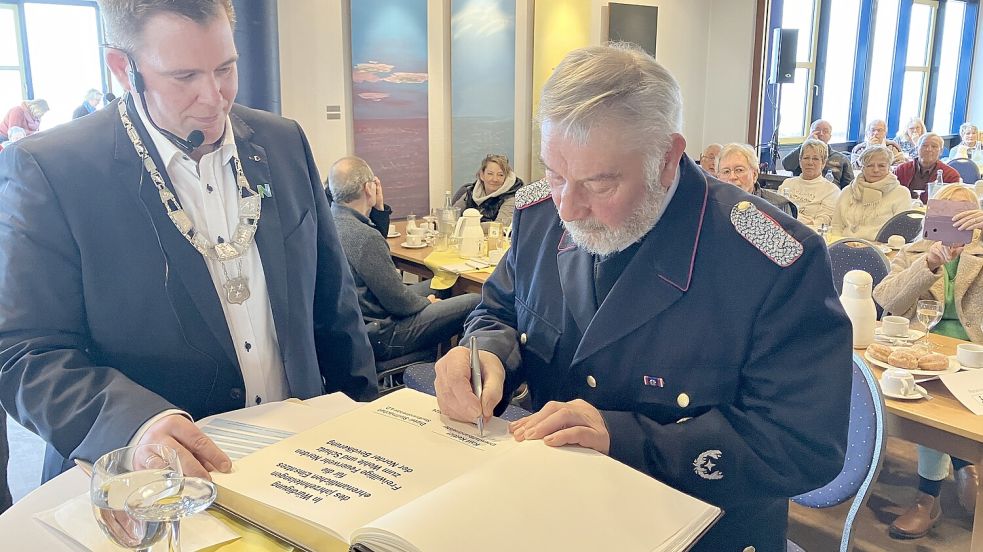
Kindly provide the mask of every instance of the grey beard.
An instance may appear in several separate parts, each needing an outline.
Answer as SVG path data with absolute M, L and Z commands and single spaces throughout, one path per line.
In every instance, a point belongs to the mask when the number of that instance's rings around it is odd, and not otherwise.
M 645 196 L 628 218 L 619 227 L 611 228 L 593 219 L 563 222 L 564 227 L 578 247 L 596 255 L 608 255 L 622 250 L 643 238 L 654 226 L 660 217 L 667 191 L 659 182 L 653 181 Z

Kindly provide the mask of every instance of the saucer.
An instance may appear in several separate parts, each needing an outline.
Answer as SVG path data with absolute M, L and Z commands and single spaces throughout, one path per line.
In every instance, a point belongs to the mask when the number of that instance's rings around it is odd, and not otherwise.
M 950 360 L 950 366 L 954 365 L 958 367 L 963 370 L 974 370 L 983 368 L 983 367 L 974 367 L 961 364 L 956 356 L 957 355 L 949 355 L 948 357 Z
M 398 237 L 402 235 L 400 232 L 396 231 L 397 232 L 390 232 L 387 236 L 387 238 L 394 238 Z
M 894 399 L 903 400 L 915 400 L 924 398 L 922 394 L 927 395 L 927 391 L 920 385 L 916 385 L 916 388 L 920 394 L 902 395 L 898 395 L 886 392 L 882 388 L 882 394 L 886 397 Z
M 886 244 L 879 244 L 875 246 L 877 247 L 877 249 L 886 254 L 892 252 L 890 251 L 897 250 Z
M 419 249 L 424 248 L 429 246 L 425 243 L 422 243 L 418 245 L 411 245 L 406 242 L 404 242 L 400 244 L 401 247 L 409 249 Z
M 909 328 L 908 336 L 892 336 L 883 333 L 883 329 L 881 327 L 877 327 L 874 331 L 875 339 L 882 341 L 914 341 L 926 335 L 924 331 Z

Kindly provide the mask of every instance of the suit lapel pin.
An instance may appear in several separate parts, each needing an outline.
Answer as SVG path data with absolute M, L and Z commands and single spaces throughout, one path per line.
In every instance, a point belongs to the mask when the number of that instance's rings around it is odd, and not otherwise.
M 268 198 L 272 197 L 272 192 L 270 184 L 261 184 L 257 186 L 258 192 L 262 198 Z
M 659 377 L 654 377 L 645 375 L 647 376 L 643 376 L 643 385 L 647 386 L 651 386 L 655 387 L 664 388 L 664 382 L 663 378 Z

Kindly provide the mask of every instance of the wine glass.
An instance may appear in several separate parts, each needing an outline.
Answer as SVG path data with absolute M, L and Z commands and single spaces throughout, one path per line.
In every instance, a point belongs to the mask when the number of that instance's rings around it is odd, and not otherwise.
M 818 227 L 818 231 L 819 235 L 823 238 L 824 242 L 828 240 L 828 236 L 830 229 L 830 224 L 823 222 Z
M 918 320 L 925 328 L 926 335 L 919 339 L 919 342 L 922 342 L 941 319 L 944 311 L 942 303 L 936 300 L 918 300 L 916 308 L 916 315 Z M 924 342 L 930 348 L 932 348 L 930 343 Z
M 216 488 L 213 483 L 205 479 L 186 476 L 155 480 L 139 488 L 128 496 L 125 503 L 125 511 L 135 519 L 145 523 L 167 523 L 171 529 L 170 552 L 180 552 L 180 519 L 200 513 L 209 507 L 214 501 L 217 495 Z
M 90 486 L 90 497 L 96 521 L 107 537 L 115 543 L 130 550 L 147 551 L 156 543 L 163 539 L 168 532 L 168 523 L 164 521 L 148 521 L 135 518 L 126 509 L 125 504 L 128 497 L 136 490 L 157 481 L 179 478 L 183 475 L 176 451 L 169 447 L 158 444 L 148 444 L 121 448 L 110 452 L 99 458 L 94 465 Z

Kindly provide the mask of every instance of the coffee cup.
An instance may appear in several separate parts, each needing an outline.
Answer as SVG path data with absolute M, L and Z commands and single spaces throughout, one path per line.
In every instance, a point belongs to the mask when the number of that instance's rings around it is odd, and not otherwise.
M 490 251 L 489 251 L 488 255 L 490 264 L 498 264 L 502 259 L 505 253 L 505 251 L 501 249 L 495 249 Z
M 416 247 L 422 245 L 424 238 L 423 234 L 415 233 L 408 233 L 406 237 L 406 241 L 407 245 Z
M 957 345 L 956 352 L 956 358 L 962 366 L 970 368 L 983 368 L 983 345 L 967 343 Z
M 882 333 L 887 336 L 896 337 L 908 337 L 910 322 L 907 318 L 899 316 L 885 316 L 882 318 L 881 325 Z
M 886 394 L 898 396 L 908 396 L 916 393 L 916 386 L 913 375 L 909 372 L 903 369 L 897 368 L 891 368 L 884 371 L 880 379 L 880 384 L 882 391 Z
M 905 245 L 906 241 L 904 237 L 900 235 L 892 235 L 887 239 L 887 244 L 893 249 L 899 249 Z

